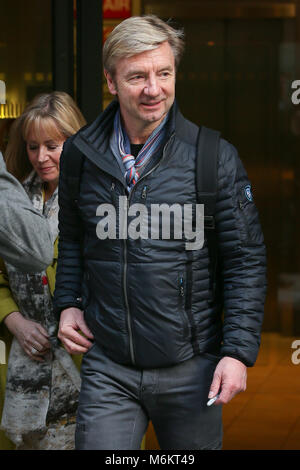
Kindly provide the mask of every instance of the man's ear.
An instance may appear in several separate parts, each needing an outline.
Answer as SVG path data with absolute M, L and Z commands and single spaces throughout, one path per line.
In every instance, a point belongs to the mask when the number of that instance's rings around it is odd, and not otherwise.
M 117 95 L 117 89 L 114 81 L 110 73 L 106 70 L 104 70 L 104 74 L 106 78 L 108 87 L 109 90 L 112 95 Z

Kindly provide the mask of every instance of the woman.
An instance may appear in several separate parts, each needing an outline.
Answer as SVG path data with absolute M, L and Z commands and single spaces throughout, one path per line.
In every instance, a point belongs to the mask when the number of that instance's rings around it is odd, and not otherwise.
M 78 370 L 69 354 L 58 343 L 56 338 L 57 328 L 57 320 L 53 314 L 52 297 L 54 288 L 57 253 L 58 219 L 58 194 L 59 162 L 64 141 L 79 130 L 85 123 L 83 116 L 70 96 L 62 92 L 54 92 L 36 97 L 28 106 L 12 127 L 5 156 L 7 168 L 23 185 L 35 209 L 41 212 L 48 220 L 54 246 L 54 257 L 52 265 L 44 272 L 36 274 L 21 272 L 9 263 L 0 262 L 0 336 L 4 337 L 9 353 L 7 368 L 4 404 L 0 402 L 0 412 L 3 405 L 1 427 L 17 449 L 72 449 L 75 423 L 75 418 L 80 380 Z M 1 389 L 4 388 L 5 372 L 3 364 L 0 368 Z M 0 401 L 4 393 L 3 389 L 0 393 Z M 3 449 L 4 438 L 2 432 L 2 445 Z

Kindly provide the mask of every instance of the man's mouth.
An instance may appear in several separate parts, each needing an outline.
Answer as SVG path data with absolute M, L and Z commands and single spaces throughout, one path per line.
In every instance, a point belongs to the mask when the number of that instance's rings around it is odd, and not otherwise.
M 157 107 L 161 104 L 162 100 L 158 100 L 160 101 L 150 102 L 142 102 L 141 105 L 150 109 L 153 108 Z

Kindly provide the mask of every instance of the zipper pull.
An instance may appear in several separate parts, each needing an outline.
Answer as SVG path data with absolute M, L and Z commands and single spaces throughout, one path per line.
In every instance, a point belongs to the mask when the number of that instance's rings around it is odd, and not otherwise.
M 184 282 L 183 277 L 180 277 L 179 283 L 180 285 L 180 295 L 183 296 L 184 296 Z
M 114 207 L 116 204 L 116 199 L 115 186 L 116 186 L 114 181 L 112 181 L 111 186 L 111 196 Z
M 141 197 L 142 199 L 146 199 L 147 193 L 147 186 L 144 186 L 143 190 L 142 191 Z

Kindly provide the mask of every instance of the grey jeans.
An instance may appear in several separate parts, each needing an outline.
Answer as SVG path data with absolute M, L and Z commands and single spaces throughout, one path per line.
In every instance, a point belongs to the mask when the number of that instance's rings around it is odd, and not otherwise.
M 139 449 L 150 419 L 151 420 L 161 449 L 176 450 L 187 449 L 191 450 L 202 449 L 220 449 L 222 445 L 222 406 L 218 405 L 207 406 L 209 388 L 218 359 L 208 354 L 199 355 L 178 365 L 166 368 L 140 370 L 136 368 L 119 364 L 108 358 L 98 345 L 94 344 L 90 350 L 84 355 L 81 368 L 82 384 L 77 415 L 75 445 L 77 450 L 130 450 Z

